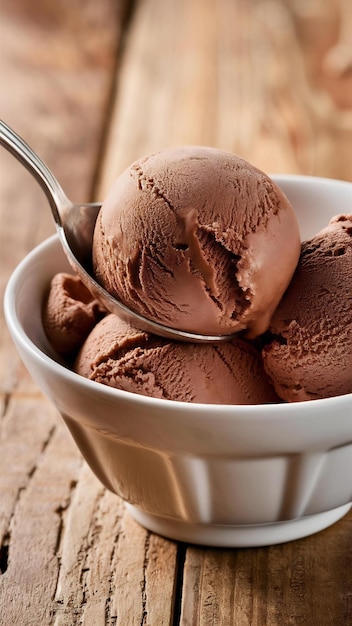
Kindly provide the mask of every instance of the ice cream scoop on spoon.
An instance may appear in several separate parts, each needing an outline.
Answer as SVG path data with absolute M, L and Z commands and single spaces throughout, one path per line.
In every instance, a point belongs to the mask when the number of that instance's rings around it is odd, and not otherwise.
M 301 246 L 299 229 L 293 209 L 283 192 L 269 176 L 235 154 L 214 148 L 202 146 L 183 146 L 160 151 L 137 160 L 119 176 L 102 204 L 74 204 L 68 199 L 54 176 L 32 150 L 6 124 L 1 124 L 1 142 L 36 178 L 48 197 L 60 240 L 72 267 L 89 290 L 108 310 L 143 330 L 172 339 L 196 342 L 225 342 L 241 332 L 253 339 L 267 330 L 272 315 L 291 279 L 299 258 Z
M 6 123 L 0 120 L 0 144 L 12 154 L 30 172 L 40 185 L 45 193 L 49 202 L 60 241 L 71 266 L 92 294 L 96 298 L 105 306 L 107 310 L 145 331 L 175 340 L 198 342 L 218 342 L 230 340 L 231 335 L 215 336 L 198 334 L 170 328 L 135 312 L 114 297 L 99 284 L 86 268 L 90 266 L 93 234 L 96 220 L 101 207 L 101 203 L 74 204 L 67 197 L 59 183 L 47 166 L 22 138 L 17 135 Z

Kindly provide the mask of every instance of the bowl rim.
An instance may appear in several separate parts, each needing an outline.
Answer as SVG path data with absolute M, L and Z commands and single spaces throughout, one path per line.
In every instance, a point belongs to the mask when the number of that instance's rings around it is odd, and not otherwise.
M 42 257 L 46 250 L 59 245 L 64 255 L 57 232 L 34 247 L 17 265 L 10 276 L 5 288 L 3 303 L 5 318 L 9 330 L 15 342 L 19 345 L 36 360 L 40 362 L 61 378 L 68 381 L 76 386 L 82 386 L 88 390 L 110 398 L 118 398 L 132 401 L 138 405 L 142 405 L 170 408 L 176 411 L 191 412 L 194 417 L 206 413 L 221 412 L 222 418 L 227 415 L 230 420 L 238 417 L 236 413 L 247 414 L 246 419 L 256 418 L 261 415 L 281 413 L 280 420 L 291 417 L 292 413 L 302 413 L 302 409 L 314 408 L 319 418 L 319 408 L 332 408 L 337 405 L 352 401 L 352 393 L 332 397 L 289 403 L 252 404 L 248 405 L 222 404 L 188 403 L 183 401 L 155 398 L 114 388 L 83 377 L 41 350 L 32 340 L 25 331 L 17 315 L 16 296 L 23 273 L 30 266 L 34 259 Z M 352 189 L 352 182 L 341 180 L 295 174 L 269 174 L 275 182 L 292 182 L 320 184 L 324 183 L 342 185 Z
M 317 185 L 315 184 L 323 185 L 327 185 L 346 186 L 346 188 L 351 188 L 351 194 L 352 192 L 352 181 L 344 180 L 346 179 L 332 178 L 319 176 L 300 174 L 271 173 L 267 175 L 274 180 L 278 182 L 293 182 L 302 184 Z

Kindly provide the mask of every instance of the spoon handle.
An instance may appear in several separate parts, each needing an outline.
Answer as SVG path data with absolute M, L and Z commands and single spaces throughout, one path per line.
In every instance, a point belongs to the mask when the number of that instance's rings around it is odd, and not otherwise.
M 36 153 L 32 150 L 24 140 L 20 137 L 4 122 L 0 119 L 0 144 L 12 154 L 30 172 L 40 185 L 48 198 L 55 221 L 58 226 L 62 225 L 60 213 L 66 207 L 73 204 L 67 197 L 57 180 L 49 169 Z

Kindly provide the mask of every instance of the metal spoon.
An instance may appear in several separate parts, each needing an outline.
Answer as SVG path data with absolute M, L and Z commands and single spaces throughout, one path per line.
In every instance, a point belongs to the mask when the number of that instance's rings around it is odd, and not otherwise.
M 69 200 L 58 182 L 52 173 L 42 160 L 37 156 L 24 140 L 17 135 L 7 124 L 0 120 L 0 144 L 8 150 L 17 160 L 21 162 L 39 183 L 46 195 L 50 205 L 59 238 L 65 253 L 73 269 L 79 276 L 81 280 L 89 290 L 104 306 L 109 311 L 135 326 L 145 331 L 174 340 L 200 343 L 228 341 L 234 335 L 224 335 L 218 336 L 202 335 L 171 328 L 143 316 L 131 310 L 105 290 L 94 278 L 86 268 L 90 266 L 91 260 L 92 242 L 95 223 L 102 203 L 74 204 Z

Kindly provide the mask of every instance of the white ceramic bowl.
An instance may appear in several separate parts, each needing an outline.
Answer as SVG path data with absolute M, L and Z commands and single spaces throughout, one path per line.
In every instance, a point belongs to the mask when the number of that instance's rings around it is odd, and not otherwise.
M 5 311 L 8 327 L 24 363 L 39 386 L 60 412 L 84 457 L 103 484 L 124 499 L 133 517 L 148 529 L 173 539 L 215 546 L 255 546 L 279 543 L 312 534 L 332 524 L 348 512 L 352 504 L 352 395 L 292 404 L 248 406 L 233 406 L 190 404 L 150 398 L 117 390 L 83 378 L 63 366 L 47 343 L 41 321 L 41 305 L 51 277 L 58 271 L 71 271 L 57 239 L 54 235 L 30 253 L 15 270 L 7 286 L 5 297 Z M 350 211 L 352 204 L 352 183 L 299 176 L 273 176 L 292 202 L 298 217 L 303 238 L 310 237 L 323 227 L 334 214 Z

